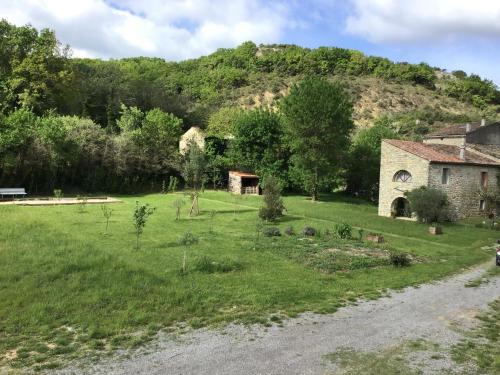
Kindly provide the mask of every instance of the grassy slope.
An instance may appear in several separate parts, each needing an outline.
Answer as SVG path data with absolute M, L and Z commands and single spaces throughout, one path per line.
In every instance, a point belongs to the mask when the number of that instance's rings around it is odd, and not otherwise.
M 109 235 L 104 235 L 104 222 L 99 206 L 88 206 L 85 213 L 81 213 L 73 206 L 39 207 L 0 207 L 3 224 L 0 229 L 0 353 L 11 355 L 17 349 L 17 359 L 12 364 L 20 366 L 37 362 L 52 367 L 50 360 L 59 354 L 68 357 L 82 355 L 84 349 L 90 350 L 132 346 L 141 342 L 162 327 L 185 321 L 194 326 L 230 321 L 263 322 L 273 313 L 290 315 L 309 310 L 323 312 L 333 311 L 346 301 L 361 297 L 376 298 L 385 288 L 398 288 L 434 279 L 487 259 L 492 256 L 479 247 L 494 240 L 495 232 L 457 224 L 445 225 L 445 235 L 437 237 L 427 234 L 425 226 L 416 223 L 379 218 L 374 207 L 358 201 L 345 202 L 330 196 L 330 202 L 311 203 L 306 198 L 293 196 L 284 199 L 289 215 L 278 224 L 281 228 L 291 225 L 298 231 L 307 224 L 323 229 L 332 228 L 336 222 L 345 221 L 357 227 L 383 232 L 391 247 L 423 257 L 425 261 L 408 268 L 397 269 L 390 266 L 333 274 L 324 274 L 267 250 L 266 242 L 272 239 L 262 239 L 255 251 L 256 210 L 260 204 L 260 197 L 245 197 L 237 199 L 223 192 L 206 192 L 201 199 L 202 216 L 176 222 L 172 201 L 177 197 L 156 195 L 123 198 L 124 203 L 114 205 Z M 197 256 L 206 254 L 217 261 L 227 258 L 243 263 L 244 270 L 221 274 L 207 274 L 192 272 L 185 276 L 179 276 L 183 248 L 176 242 L 188 229 L 201 238 L 188 252 L 188 264 Z M 134 236 L 131 218 L 135 200 L 151 203 L 157 209 L 145 228 L 140 252 L 134 249 Z M 213 225 L 215 233 L 210 234 L 209 210 L 217 210 Z

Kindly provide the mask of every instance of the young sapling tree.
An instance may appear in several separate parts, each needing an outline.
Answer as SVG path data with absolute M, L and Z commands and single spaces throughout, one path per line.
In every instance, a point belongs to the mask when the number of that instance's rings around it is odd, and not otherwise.
M 106 205 L 102 204 L 104 205 L 101 205 L 101 210 L 104 217 L 106 221 L 106 225 L 105 234 L 108 234 L 109 221 L 112 215 L 113 210 Z
M 178 178 L 174 176 L 170 176 L 169 179 L 168 192 L 173 193 L 177 190 L 178 180 Z
M 134 210 L 133 219 L 135 229 L 136 239 L 136 249 L 139 250 L 139 239 L 142 234 L 147 221 L 150 216 L 155 212 L 155 208 L 149 207 L 149 204 L 141 204 L 137 202 Z
M 76 198 L 79 203 L 78 205 L 78 209 L 79 213 L 84 213 L 86 209 L 86 204 L 87 206 L 88 199 L 86 196 L 82 196 L 78 195 L 77 198 Z
M 205 152 L 194 142 L 190 142 L 188 146 L 188 152 L 186 152 L 182 173 L 187 185 L 193 189 L 191 195 L 191 201 L 190 216 L 194 216 L 199 214 L 199 199 L 198 199 L 200 191 L 203 187 L 205 176 L 207 162 Z
M 210 224 L 209 229 L 209 233 L 212 234 L 214 233 L 213 228 L 213 222 L 217 212 L 216 210 L 212 210 L 209 212 Z
M 181 213 L 181 209 L 184 204 L 185 206 L 185 202 L 183 199 L 179 198 L 173 201 L 173 205 L 176 210 L 176 219 L 174 220 L 180 220 Z
M 63 193 L 61 189 L 54 189 L 53 192 L 54 196 L 58 201 L 62 199 L 63 195 Z
M 180 244 L 184 246 L 183 260 L 182 264 L 181 273 L 186 275 L 187 271 L 187 251 L 190 246 L 198 242 L 200 240 L 196 236 L 192 234 L 192 232 L 188 230 L 188 231 L 184 233 L 180 240 Z

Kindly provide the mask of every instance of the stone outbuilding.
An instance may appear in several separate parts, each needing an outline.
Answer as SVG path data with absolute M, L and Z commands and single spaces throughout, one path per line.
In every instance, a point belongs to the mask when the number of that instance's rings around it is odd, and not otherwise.
M 199 148 L 203 150 L 205 146 L 206 132 L 199 127 L 193 126 L 180 137 L 179 146 L 179 150 L 180 154 L 184 155 L 187 151 L 190 142 L 194 142 Z
M 229 192 L 235 194 L 246 194 L 261 195 L 261 189 L 259 183 L 259 177 L 256 175 L 251 173 L 236 171 L 229 171 L 228 188 Z
M 485 202 L 476 194 L 481 188 L 498 193 L 500 173 L 500 123 L 488 125 L 483 122 L 476 124 L 461 124 L 450 126 L 428 135 L 423 142 L 417 142 L 397 140 L 382 140 L 378 214 L 382 216 L 403 217 L 411 217 L 411 208 L 405 197 L 405 192 L 423 186 L 440 189 L 446 193 L 450 202 L 452 219 L 460 219 L 465 217 L 481 215 L 485 209 Z

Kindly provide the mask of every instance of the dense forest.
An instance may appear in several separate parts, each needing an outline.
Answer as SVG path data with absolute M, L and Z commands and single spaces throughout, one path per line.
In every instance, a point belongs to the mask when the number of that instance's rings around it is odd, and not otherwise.
M 0 186 L 24 186 L 31 193 L 46 193 L 58 188 L 92 192 L 104 191 L 135 192 L 147 189 L 156 190 L 172 175 L 180 176 L 183 162 L 177 151 L 178 137 L 193 124 L 205 128 L 212 135 L 207 152 L 208 163 L 207 184 L 222 185 L 224 171 L 231 166 L 265 173 L 270 168 L 279 175 L 286 186 L 295 187 L 288 171 L 290 148 L 285 142 L 278 148 L 256 150 L 254 155 L 248 155 L 248 136 L 263 136 L 262 144 L 279 144 L 285 137 L 281 128 L 280 103 L 294 85 L 305 77 L 315 76 L 339 83 L 355 105 L 355 116 L 363 87 L 376 84 L 378 89 L 392 92 L 402 106 L 409 100 L 405 93 L 414 90 L 416 98 L 424 97 L 436 105 L 415 105 L 407 110 L 383 112 L 383 101 L 364 123 L 370 125 L 370 129 L 352 133 L 350 153 L 366 156 L 365 148 L 373 149 L 375 160 L 380 137 L 393 136 L 417 138 L 427 132 L 434 123 L 475 119 L 479 116 L 497 119 L 500 93 L 492 81 L 461 71 L 448 73 L 425 64 L 396 63 L 381 57 L 367 56 L 358 51 L 332 47 L 311 49 L 290 45 L 257 45 L 247 42 L 234 49 L 221 49 L 210 55 L 179 62 L 144 57 L 110 60 L 71 58 L 71 47 L 61 45 L 53 31 L 45 29 L 40 31 L 28 26 L 17 27 L 2 19 L 0 28 Z M 373 160 L 354 163 L 346 159 L 333 180 L 338 184 L 359 180 L 356 170 L 370 168 L 375 176 L 377 169 Z M 373 186 L 357 186 L 347 183 L 348 189 L 355 192 L 372 190 Z M 230 134 L 235 137 L 234 146 L 226 150 L 223 140 Z M 266 150 L 265 166 L 257 153 Z M 262 132 L 255 133 L 258 123 L 262 123 Z

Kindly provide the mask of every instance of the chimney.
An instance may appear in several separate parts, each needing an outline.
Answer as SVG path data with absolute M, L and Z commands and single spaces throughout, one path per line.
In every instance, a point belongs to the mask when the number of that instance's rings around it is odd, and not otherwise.
M 465 143 L 461 145 L 459 149 L 459 157 L 461 160 L 465 160 Z
M 486 121 L 485 118 L 482 118 L 481 121 L 481 126 L 485 126 L 486 125 Z
M 471 128 L 471 127 L 470 123 L 467 123 L 466 126 L 466 133 L 470 132 Z

